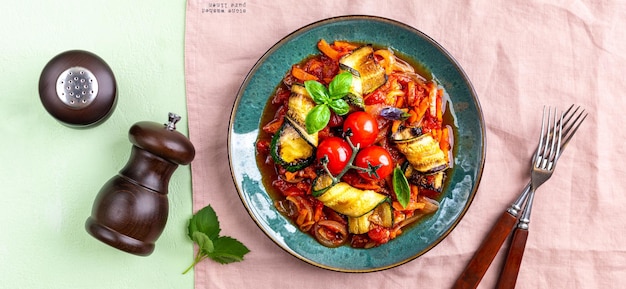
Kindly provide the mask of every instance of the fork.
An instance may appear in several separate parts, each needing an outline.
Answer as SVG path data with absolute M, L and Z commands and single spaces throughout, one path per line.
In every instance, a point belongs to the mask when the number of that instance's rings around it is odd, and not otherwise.
M 544 106 L 541 134 L 537 150 L 532 160 L 530 191 L 522 215 L 514 232 L 505 263 L 496 287 L 497 289 L 514 288 L 516 282 L 528 235 L 531 210 L 536 189 L 548 180 L 552 175 L 557 161 L 560 154 L 562 135 L 562 123 L 563 113 L 557 123 L 557 112 L 555 108 L 554 113 L 554 126 L 552 136 L 550 137 L 550 109 L 548 109 L 547 124 L 544 126 L 546 118 L 546 109 Z M 544 128 L 548 128 L 545 131 L 545 139 L 544 136 Z
M 528 196 L 528 200 L 524 208 L 522 215 L 514 232 L 506 259 L 504 267 L 500 275 L 496 288 L 500 289 L 509 288 L 514 288 L 521 263 L 526 242 L 528 237 L 530 217 L 534 195 L 534 190 L 530 190 L 530 185 L 527 190 L 525 190 L 526 193 L 531 192 Z M 584 109 L 573 122 L 579 124 L 575 127 L 569 126 L 564 133 L 567 136 L 561 148 L 561 151 L 578 128 L 587 115 L 583 115 Z M 560 155 L 560 151 L 557 151 L 551 169 L 553 170 Z M 569 130 L 573 128 L 573 133 L 569 135 Z M 567 124 L 573 115 L 571 115 L 566 121 Z M 573 112 L 575 113 L 581 107 L 579 107 Z M 561 119 L 559 126 L 564 122 Z M 533 167 L 533 171 L 538 168 Z M 568 111 L 572 109 L 573 105 Z
M 492 229 L 487 235 L 483 242 L 453 286 L 454 289 L 469 288 L 476 288 L 504 242 L 515 226 L 522 205 L 527 199 L 530 192 L 531 182 L 529 182 L 513 204 L 505 211 L 501 215 Z M 579 113 L 580 105 L 573 111 L 574 105 L 571 105 L 563 114 L 564 121 L 559 121 L 559 125 L 566 127 L 563 131 L 562 141 L 557 159 L 587 116 L 584 109 Z M 554 134 L 550 130 L 547 135 Z M 530 206 L 526 206 L 530 211 Z

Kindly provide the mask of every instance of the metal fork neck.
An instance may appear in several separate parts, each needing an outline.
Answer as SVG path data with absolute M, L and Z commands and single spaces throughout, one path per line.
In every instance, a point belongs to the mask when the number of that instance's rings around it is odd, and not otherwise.
M 534 188 L 531 187 L 527 199 L 526 203 L 518 224 L 517 228 L 528 230 L 530 221 L 530 217 L 535 193 Z
M 511 214 L 512 216 L 516 217 L 518 216 L 527 197 L 530 191 L 530 181 L 529 183 L 515 201 L 507 210 L 507 212 Z

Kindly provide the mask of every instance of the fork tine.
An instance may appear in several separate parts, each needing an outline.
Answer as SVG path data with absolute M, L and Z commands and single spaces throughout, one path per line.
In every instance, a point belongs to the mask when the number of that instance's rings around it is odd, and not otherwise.
M 560 122 L 557 121 L 558 117 L 557 110 L 556 108 L 552 109 L 548 108 L 548 112 L 546 128 L 549 133 L 546 135 L 545 140 L 543 151 L 540 156 L 541 160 L 540 166 L 537 166 L 537 168 L 551 170 L 554 159 L 556 151 L 555 147 L 557 143 L 557 135 L 561 133 L 558 129 Z
M 560 119 L 558 123 L 558 137 L 556 151 L 554 155 L 552 157 L 554 163 L 557 161 L 560 155 L 561 146 L 562 136 L 562 128 L 563 118 L 563 114 L 561 114 L 560 117 Z M 550 169 L 553 169 L 552 165 Z
M 551 170 L 554 168 L 554 165 L 557 160 L 560 153 L 561 142 L 562 134 L 562 123 L 563 115 L 562 113 L 558 122 L 557 119 L 557 114 L 555 109 L 554 122 L 554 127 L 553 131 L 557 131 L 552 136 L 552 142 L 550 154 L 546 159 L 548 164 L 546 169 Z
M 541 130 L 538 147 L 537 147 L 534 159 L 534 166 L 536 167 L 540 167 L 541 163 L 542 150 L 545 150 L 544 145 L 544 135 L 547 139 L 547 135 L 549 135 L 549 132 L 546 133 L 545 130 L 546 112 L 546 108 L 544 105 L 543 112 L 541 126 Z
M 562 123 L 563 130 L 562 135 L 562 146 L 561 151 L 569 142 L 569 141 L 573 136 L 580 125 L 588 115 L 583 108 L 580 112 L 578 112 L 581 108 L 581 106 L 577 106 L 573 111 L 571 110 L 575 107 L 573 103 L 563 114 L 563 118 L 560 122 Z M 572 124 L 569 122 L 576 116 Z M 554 132 L 550 131 L 550 135 Z
M 541 166 L 542 170 L 543 169 L 547 168 L 550 164 L 550 156 L 554 150 L 554 138 L 556 135 L 554 132 L 557 129 L 552 129 L 553 133 L 551 134 L 553 135 L 548 134 L 546 137 L 546 147 L 544 148 L 543 155 L 543 162 Z M 548 130 L 549 132 L 551 128 L 556 125 L 556 106 L 554 109 L 554 121 L 551 123 L 550 121 L 553 119 L 551 114 L 552 110 L 548 107 Z
M 546 160 L 546 156 L 548 155 L 550 148 L 550 134 L 548 133 L 545 140 L 543 152 L 541 156 L 542 160 L 540 168 L 545 168 L 547 164 Z M 548 107 L 548 112 L 547 121 L 546 128 L 547 126 L 547 131 L 550 131 L 551 125 L 551 119 L 552 119 L 551 115 L 552 111 L 550 107 Z M 554 133 L 552 133 L 552 136 L 554 136 Z
M 581 110 L 581 106 L 577 106 L 574 110 L 574 104 L 573 104 L 562 114 L 563 116 L 559 123 L 561 123 L 562 129 L 562 137 L 560 149 L 560 153 L 566 147 L 571 139 L 577 131 L 577 130 L 586 118 L 588 114 L 585 109 Z M 548 134 L 553 135 L 554 131 L 553 129 L 549 129 Z M 559 154 L 561 153 L 557 154 L 557 158 L 561 155 Z M 572 120 L 573 119 L 573 123 L 570 123 Z M 543 129 L 543 122 L 542 127 Z
M 570 139 L 571 139 L 588 115 L 588 113 L 586 113 L 584 109 L 583 109 L 574 120 L 572 124 L 568 126 L 568 124 L 569 120 L 574 116 L 572 115 L 565 121 L 564 126 L 567 126 L 563 133 L 565 136 L 563 141 L 563 145 L 562 149 L 568 144 Z M 579 109 L 577 108 L 575 112 L 574 113 Z

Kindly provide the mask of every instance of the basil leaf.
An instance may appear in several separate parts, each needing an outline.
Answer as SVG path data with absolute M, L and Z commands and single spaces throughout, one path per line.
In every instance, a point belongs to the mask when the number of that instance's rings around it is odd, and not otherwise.
M 219 222 L 216 214 L 214 210 L 210 206 L 206 206 L 206 207 L 197 212 L 191 219 L 188 226 L 188 233 L 189 237 L 193 240 L 193 232 L 199 232 L 203 233 L 210 239 L 214 239 L 218 236 L 220 231 Z
M 352 74 L 349 72 L 344 72 L 335 76 L 329 85 L 328 89 L 331 100 L 336 100 L 342 98 L 349 93 L 351 88 L 352 82 Z
M 397 165 L 393 172 L 393 177 L 392 182 L 394 191 L 397 199 L 404 209 L 408 205 L 410 198 L 410 188 L 408 182 L 404 173 Z
M 314 80 L 304 81 L 305 88 L 308 93 L 311 97 L 317 104 L 321 104 L 326 103 L 329 101 L 328 90 L 324 85 L 317 81 Z
M 307 115 L 305 121 L 306 129 L 309 134 L 312 134 L 319 131 L 325 127 L 328 123 L 330 119 L 331 114 L 328 105 L 324 104 L 321 104 L 314 107 Z
M 332 108 L 334 112 L 338 114 L 339 115 L 344 115 L 348 113 L 350 109 L 350 107 L 348 103 L 345 100 L 341 99 L 336 99 L 338 100 L 334 100 L 329 103 L 330 108 Z
M 200 249 L 206 253 L 210 253 L 214 251 L 214 246 L 213 241 L 205 234 L 197 231 L 192 234 L 192 240 L 196 243 L 197 243 Z
M 206 255 L 218 263 L 225 264 L 242 261 L 245 254 L 251 251 L 247 247 L 237 240 L 233 238 L 224 236 L 220 237 L 214 241 L 214 251 Z

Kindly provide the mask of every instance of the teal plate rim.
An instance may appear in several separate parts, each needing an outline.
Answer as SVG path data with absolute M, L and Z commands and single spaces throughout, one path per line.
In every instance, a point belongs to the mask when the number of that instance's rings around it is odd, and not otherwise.
M 444 48 L 431 38 L 417 29 L 392 19 L 365 15 L 349 15 L 329 18 L 309 24 L 291 33 L 272 46 L 255 64 L 247 75 L 238 92 L 232 108 L 228 136 L 228 155 L 231 175 L 242 203 L 257 226 L 278 246 L 293 256 L 307 263 L 325 269 L 341 272 L 373 272 L 396 267 L 419 257 L 441 242 L 456 226 L 465 214 L 473 200 L 482 176 L 485 159 L 485 128 L 481 107 L 471 82 L 459 64 Z M 448 94 L 451 104 L 447 108 L 453 110 L 455 126 L 455 164 L 448 176 L 451 180 L 442 195 L 439 210 L 432 216 L 403 232 L 400 236 L 386 244 L 371 249 L 355 249 L 348 246 L 329 248 L 322 246 L 309 235 L 298 230 L 291 222 L 274 208 L 273 201 L 265 190 L 255 158 L 255 144 L 258 133 L 260 117 L 269 98 L 289 68 L 311 54 L 317 53 L 316 42 L 322 38 L 328 41 L 343 40 L 370 43 L 392 48 L 424 65 Z

